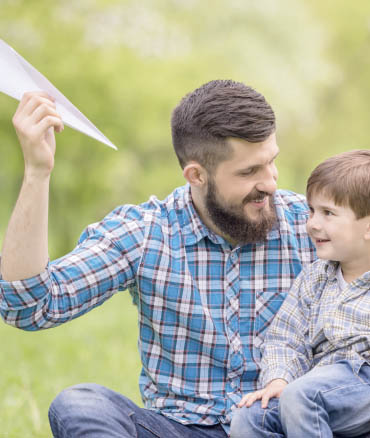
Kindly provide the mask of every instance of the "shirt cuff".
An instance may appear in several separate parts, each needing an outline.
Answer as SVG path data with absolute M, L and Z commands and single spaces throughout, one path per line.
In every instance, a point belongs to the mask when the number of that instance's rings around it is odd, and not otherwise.
M 14 281 L 4 281 L 0 273 L 0 308 L 4 311 L 13 311 L 36 306 L 41 301 L 49 294 L 52 284 L 49 271 L 49 262 L 46 269 L 40 274 L 27 279 Z
M 289 383 L 290 383 L 296 378 L 284 367 L 271 367 L 267 370 L 261 372 L 259 380 L 263 388 L 269 383 L 273 380 L 278 379 L 283 379 Z

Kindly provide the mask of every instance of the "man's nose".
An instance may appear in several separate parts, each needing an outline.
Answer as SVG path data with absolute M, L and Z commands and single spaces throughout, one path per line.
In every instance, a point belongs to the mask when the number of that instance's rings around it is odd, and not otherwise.
M 261 177 L 261 178 L 260 182 L 256 185 L 256 187 L 259 191 L 264 192 L 271 194 L 275 192 L 277 188 L 277 184 L 278 172 L 275 166 L 276 165 L 273 165 L 268 167 Z

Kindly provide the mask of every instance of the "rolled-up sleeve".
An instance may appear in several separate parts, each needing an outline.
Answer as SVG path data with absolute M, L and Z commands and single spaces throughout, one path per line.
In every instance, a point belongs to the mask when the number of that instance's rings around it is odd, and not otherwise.
M 36 330 L 48 328 L 59 325 L 83 314 L 101 304 L 119 290 L 123 290 L 134 285 L 136 280 L 136 271 L 142 255 L 142 244 L 144 233 L 144 225 L 140 211 L 136 206 L 124 206 L 115 210 L 100 222 L 87 227 L 82 234 L 78 244 L 72 252 L 61 258 L 49 263 L 45 270 L 40 274 L 28 279 L 8 282 L 0 278 L 0 310 L 2 317 L 6 323 L 25 330 Z

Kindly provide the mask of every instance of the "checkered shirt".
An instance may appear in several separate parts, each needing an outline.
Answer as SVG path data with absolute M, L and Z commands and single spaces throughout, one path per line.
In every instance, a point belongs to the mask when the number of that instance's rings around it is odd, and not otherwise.
M 69 254 L 49 264 L 46 270 L 38 276 L 21 281 L 7 282 L 0 280 L 1 314 L 7 323 L 26 330 L 36 330 L 56 326 L 79 316 L 99 305 L 119 290 L 129 290 L 138 309 L 139 325 L 139 347 L 142 363 L 142 370 L 139 383 L 145 406 L 185 424 L 195 423 L 209 425 L 221 422 L 227 431 L 231 407 L 240 400 L 243 393 L 256 389 L 260 360 L 260 348 L 267 328 L 303 265 L 314 261 L 314 251 L 306 231 L 307 208 L 304 197 L 288 191 L 277 191 L 274 197 L 278 223 L 263 242 L 234 247 L 206 227 L 195 211 L 191 196 L 190 187 L 186 185 L 177 189 L 162 202 L 152 196 L 147 202 L 138 206 L 126 205 L 117 208 L 100 222 L 89 226 L 83 233 L 76 248 Z
M 337 262 L 318 260 L 310 266 L 305 267 L 295 281 L 291 290 L 266 334 L 264 343 L 261 349 L 263 354 L 262 367 L 259 380 L 260 386 L 264 386 L 273 379 L 282 378 L 290 382 L 306 373 L 313 367 L 332 364 L 344 359 L 353 360 L 358 364 L 366 361 L 370 363 L 370 271 L 348 284 L 344 289 L 340 290 L 336 273 L 338 266 Z

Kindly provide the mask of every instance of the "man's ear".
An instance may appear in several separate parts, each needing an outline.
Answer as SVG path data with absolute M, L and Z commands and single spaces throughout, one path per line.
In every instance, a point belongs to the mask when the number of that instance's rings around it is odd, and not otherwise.
M 364 240 L 369 240 L 370 242 L 370 219 L 369 222 L 368 221 L 364 237 L 366 239 Z
M 198 163 L 194 161 L 191 161 L 193 162 L 188 163 L 183 170 L 183 174 L 184 178 L 188 181 L 190 185 L 198 187 L 203 187 L 207 182 L 207 173 L 203 166 L 202 166 Z

